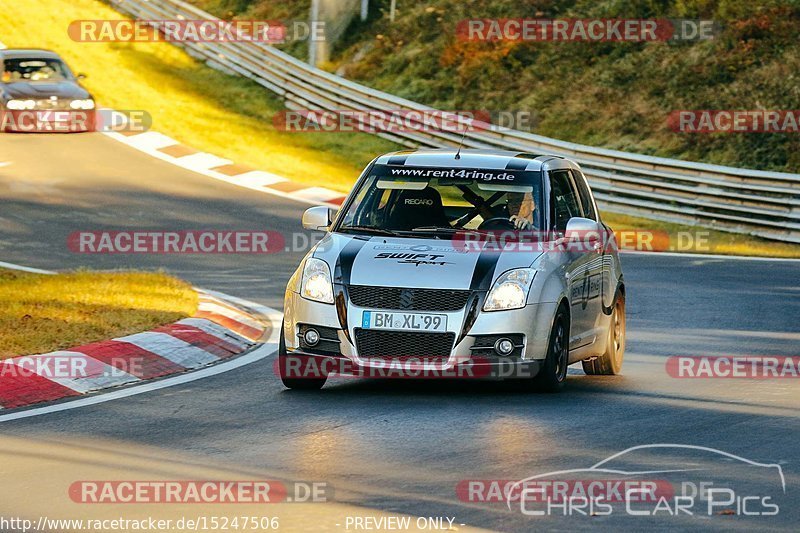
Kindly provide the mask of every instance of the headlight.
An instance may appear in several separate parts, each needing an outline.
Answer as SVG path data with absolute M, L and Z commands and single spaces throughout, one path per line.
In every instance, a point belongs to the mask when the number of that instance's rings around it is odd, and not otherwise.
M 91 99 L 83 99 L 81 100 L 72 100 L 70 103 L 70 108 L 75 109 L 90 110 L 95 108 L 95 102 Z
M 529 268 L 522 268 L 508 271 L 501 275 L 496 281 L 494 285 L 488 294 L 483 307 L 484 311 L 506 310 L 523 308 L 525 304 L 536 270 Z
M 9 100 L 6 104 L 7 109 L 14 110 L 19 110 L 34 109 L 37 103 L 33 100 L 20 100 L 12 99 L 14 100 Z
M 334 303 L 333 292 L 330 271 L 326 262 L 316 258 L 311 257 L 307 259 L 304 268 L 301 289 L 301 296 L 311 300 L 330 304 Z

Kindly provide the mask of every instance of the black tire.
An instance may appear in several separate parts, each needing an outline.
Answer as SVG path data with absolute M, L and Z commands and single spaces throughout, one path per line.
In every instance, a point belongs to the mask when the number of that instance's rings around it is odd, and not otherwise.
M 563 307 L 559 307 L 553 322 L 548 347 L 548 351 L 542 367 L 533 380 L 534 389 L 541 392 L 555 393 L 559 392 L 564 388 L 566 381 L 569 352 L 569 339 L 570 321 L 568 313 Z
M 318 378 L 306 377 L 290 377 L 286 376 L 286 371 L 288 367 L 288 360 L 293 357 L 302 357 L 300 356 L 288 356 L 286 349 L 284 334 L 281 332 L 280 337 L 278 355 L 278 367 L 281 380 L 284 386 L 289 389 L 300 390 L 318 390 L 323 387 L 327 380 L 327 375 Z
M 625 310 L 625 298 L 624 293 L 619 292 L 617 296 L 612 312 L 610 325 L 604 354 L 599 357 L 588 360 L 582 361 L 583 370 L 588 375 L 617 375 L 621 373 L 624 356 L 625 346 L 626 323 Z

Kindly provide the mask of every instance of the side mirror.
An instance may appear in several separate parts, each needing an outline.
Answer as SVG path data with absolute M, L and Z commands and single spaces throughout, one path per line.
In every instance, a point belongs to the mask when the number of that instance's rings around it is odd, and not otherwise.
M 578 243 L 585 245 L 584 251 L 601 251 L 603 247 L 605 229 L 597 222 L 588 218 L 574 217 L 568 220 L 563 241 L 571 244 Z
M 82 73 L 78 73 L 76 77 L 77 80 L 82 80 L 87 78 L 87 75 Z
M 302 217 L 302 224 L 305 229 L 321 231 L 327 231 L 331 223 L 331 209 L 325 206 L 316 206 L 306 210 Z

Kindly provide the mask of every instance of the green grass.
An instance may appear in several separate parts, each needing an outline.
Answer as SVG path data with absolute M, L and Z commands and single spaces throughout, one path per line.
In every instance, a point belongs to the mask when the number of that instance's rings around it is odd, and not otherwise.
M 454 110 L 527 111 L 535 117 L 534 133 L 574 142 L 653 155 L 748 168 L 794 172 L 800 170 L 800 137 L 796 133 L 692 134 L 672 132 L 666 119 L 674 110 L 795 110 L 800 99 L 800 42 L 797 38 L 800 3 L 781 0 L 650 0 L 617 1 L 577 0 L 522 2 L 518 0 L 433 0 L 426 2 L 398 2 L 397 18 L 392 24 L 386 16 L 389 0 L 371 1 L 369 21 L 355 21 L 337 47 L 330 68 L 355 81 L 438 108 Z M 714 20 L 723 28 L 713 40 L 694 42 L 484 42 L 459 40 L 454 32 L 458 22 L 468 18 L 681 18 Z M 272 0 L 240 0 L 236 3 L 249 12 Z
M 198 304 L 197 294 L 188 283 L 162 273 L 78 271 L 54 275 L 36 274 L 0 268 L 0 359 L 16 356 L 49 352 L 144 331 L 194 315 Z
M 614 213 L 602 213 L 603 220 L 616 232 L 653 232 L 652 250 L 646 247 L 640 248 L 634 245 L 635 240 L 630 240 L 628 249 L 641 249 L 646 251 L 659 251 L 693 253 L 791 258 L 800 258 L 800 246 L 787 243 L 769 241 L 755 237 L 666 222 L 662 222 Z

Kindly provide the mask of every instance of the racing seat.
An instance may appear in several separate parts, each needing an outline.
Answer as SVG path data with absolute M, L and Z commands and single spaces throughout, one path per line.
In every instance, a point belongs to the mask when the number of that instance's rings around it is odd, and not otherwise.
M 418 227 L 435 226 L 449 226 L 443 205 L 441 196 L 438 191 L 430 187 L 420 190 L 403 189 L 398 193 L 385 221 L 385 228 L 393 230 L 407 231 Z

